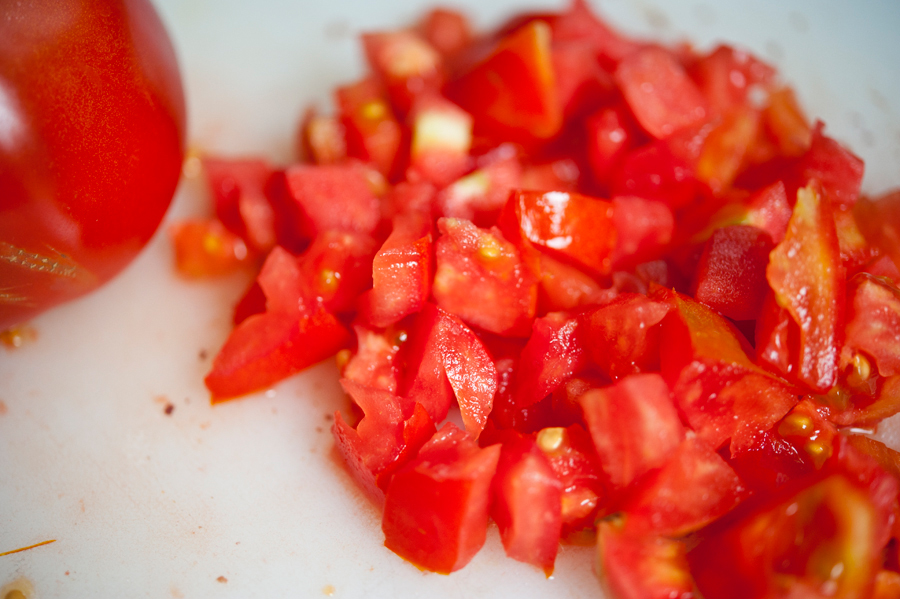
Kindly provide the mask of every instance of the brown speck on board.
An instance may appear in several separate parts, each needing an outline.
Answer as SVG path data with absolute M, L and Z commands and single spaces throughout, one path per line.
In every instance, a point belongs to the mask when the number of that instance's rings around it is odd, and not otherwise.
M 172 414 L 175 408 L 175 406 L 171 403 L 167 403 L 164 409 L 164 412 L 167 416 Z
M 219 576 L 216 580 L 221 583 L 227 583 L 228 581 L 226 577 L 224 576 Z
M 323 427 L 319 426 L 316 427 L 316 432 L 321 433 L 324 431 Z
M 198 356 L 201 361 L 205 361 L 208 357 L 208 353 L 206 349 L 202 349 L 198 352 Z
M 8 408 L 6 404 L 1 400 L 0 401 L 0 416 L 4 415 L 8 413 Z
M 68 572 L 67 570 L 65 573 L 66 576 L 69 576 L 70 574 L 69 570 Z
M 326 413 L 324 419 L 327 421 L 331 421 L 334 419 L 334 415 L 331 413 Z

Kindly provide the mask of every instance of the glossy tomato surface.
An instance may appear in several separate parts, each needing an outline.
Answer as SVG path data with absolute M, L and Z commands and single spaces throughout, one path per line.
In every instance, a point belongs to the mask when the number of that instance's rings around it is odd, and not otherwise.
M 170 202 L 179 177 L 184 145 L 185 107 L 177 60 L 161 20 L 148 0 L 29 0 L 0 3 L 0 329 L 16 325 L 48 308 L 89 291 L 111 278 L 132 260 L 155 232 Z

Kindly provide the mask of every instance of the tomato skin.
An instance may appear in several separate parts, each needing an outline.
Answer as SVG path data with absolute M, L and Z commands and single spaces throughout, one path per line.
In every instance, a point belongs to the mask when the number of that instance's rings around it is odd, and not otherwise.
M 150 2 L 143 0 L 90 1 L 57 0 L 25 3 L 4 3 L 0 11 L 0 87 L 5 121 L 12 126 L 0 142 L 0 290 L 0 330 L 21 322 L 57 304 L 88 292 L 120 272 L 137 254 L 155 232 L 169 204 L 179 178 L 184 145 L 185 105 L 175 54 L 164 29 Z

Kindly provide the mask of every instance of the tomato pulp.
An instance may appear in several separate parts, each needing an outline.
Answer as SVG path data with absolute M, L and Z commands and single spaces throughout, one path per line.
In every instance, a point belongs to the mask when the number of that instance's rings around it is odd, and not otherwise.
M 185 135 L 185 103 L 175 54 L 162 23 L 149 0 L 32 0 L 25 2 L 7 2 L 0 6 L 0 330 L 16 325 L 53 306 L 93 290 L 123 269 L 137 254 L 155 232 L 173 196 L 180 173 Z

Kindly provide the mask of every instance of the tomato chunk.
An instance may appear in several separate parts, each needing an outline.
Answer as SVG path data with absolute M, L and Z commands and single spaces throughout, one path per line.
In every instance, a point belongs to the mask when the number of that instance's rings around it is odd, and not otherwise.
M 480 449 L 472 438 L 448 422 L 420 450 L 417 457 L 395 473 L 387 489 L 382 526 L 385 536 L 385 546 L 419 567 L 446 574 L 464 567 L 481 547 L 486 539 L 490 500 L 490 485 L 498 463 L 501 447 L 497 445 Z

